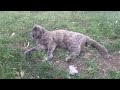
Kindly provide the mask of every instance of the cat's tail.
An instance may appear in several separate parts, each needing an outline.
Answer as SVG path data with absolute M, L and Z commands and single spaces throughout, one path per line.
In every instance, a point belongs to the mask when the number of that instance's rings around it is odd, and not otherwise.
M 106 48 L 102 45 L 96 41 L 92 39 L 89 37 L 88 36 L 86 41 L 88 45 L 89 44 L 97 49 L 103 57 L 104 59 L 109 60 L 110 56 L 109 57 L 108 52 Z

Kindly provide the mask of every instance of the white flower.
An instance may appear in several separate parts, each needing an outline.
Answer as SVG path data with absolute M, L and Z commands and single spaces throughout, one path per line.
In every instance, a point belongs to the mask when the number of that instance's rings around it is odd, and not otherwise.
M 78 73 L 78 71 L 76 69 L 78 68 L 73 65 L 70 65 L 69 68 L 69 74 L 73 75 Z
M 114 23 L 118 23 L 118 19 L 117 21 Z

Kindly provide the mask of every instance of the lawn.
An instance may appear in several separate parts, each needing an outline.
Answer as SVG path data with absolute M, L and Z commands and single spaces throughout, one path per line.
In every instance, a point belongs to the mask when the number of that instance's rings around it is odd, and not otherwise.
M 120 78 L 120 24 L 120 12 L 118 11 L 0 11 L 0 79 L 116 79 Z M 32 27 L 36 24 L 40 25 L 51 31 L 57 29 L 66 29 L 72 31 L 79 32 L 89 36 L 97 41 L 106 47 L 109 52 L 109 53 L 113 59 L 109 61 L 104 60 L 96 49 L 91 47 L 88 47 L 88 52 L 84 54 L 81 54 L 75 61 L 68 64 L 64 61 L 66 56 L 66 50 L 62 49 L 56 49 L 55 53 L 54 54 L 54 58 L 52 64 L 51 64 L 47 61 L 45 61 L 47 54 L 45 51 L 40 52 L 35 52 L 30 59 L 26 59 L 24 55 L 24 52 L 28 49 L 34 46 L 35 46 L 35 44 L 32 40 L 30 34 Z M 68 68 L 70 64 L 74 64 L 77 68 L 79 72 L 78 75 L 73 76 L 69 75 L 68 70 Z M 29 41 L 29 45 L 28 47 L 28 43 Z

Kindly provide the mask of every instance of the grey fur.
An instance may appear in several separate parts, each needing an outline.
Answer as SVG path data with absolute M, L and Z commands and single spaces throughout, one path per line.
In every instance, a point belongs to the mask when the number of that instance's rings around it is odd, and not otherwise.
M 48 60 L 51 60 L 53 57 L 53 53 L 56 47 L 58 47 L 65 48 L 69 50 L 69 54 L 67 58 L 66 56 L 66 61 L 73 60 L 79 55 L 81 51 L 84 47 L 86 44 L 93 45 L 100 53 L 103 57 L 105 59 L 109 59 L 108 51 L 107 50 L 104 46 L 87 36 L 80 33 L 66 30 L 62 30 L 62 29 L 52 31 L 48 31 L 44 28 L 38 25 L 35 25 L 32 30 L 32 36 L 37 45 L 37 46 L 30 49 L 25 52 L 25 55 L 29 55 L 33 53 L 32 52 L 40 50 L 47 50 L 48 56 Z

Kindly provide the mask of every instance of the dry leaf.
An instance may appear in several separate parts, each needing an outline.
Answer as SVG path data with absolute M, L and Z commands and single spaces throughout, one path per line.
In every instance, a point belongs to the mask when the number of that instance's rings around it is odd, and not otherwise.
M 29 40 L 28 43 L 26 47 L 29 47 Z
M 85 53 L 84 58 L 88 59 L 93 55 L 91 53 Z
M 37 78 L 40 78 L 38 75 Z
M 118 53 L 120 54 L 120 50 Z
M 57 64 L 61 63 L 59 62 L 61 61 L 56 61 Z
M 55 79 L 60 79 L 60 78 L 56 76 L 57 77 L 52 78 Z
M 21 78 L 23 78 L 25 74 L 24 71 L 21 71 L 20 74 Z
M 17 79 L 21 79 L 19 72 L 16 72 L 17 77 L 16 75 L 16 77 Z

